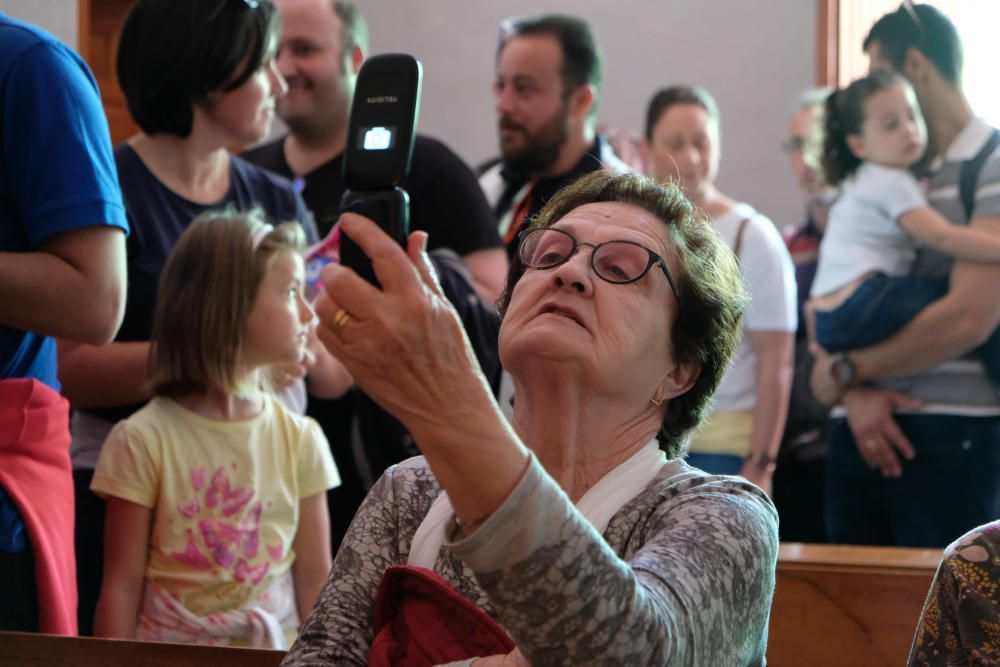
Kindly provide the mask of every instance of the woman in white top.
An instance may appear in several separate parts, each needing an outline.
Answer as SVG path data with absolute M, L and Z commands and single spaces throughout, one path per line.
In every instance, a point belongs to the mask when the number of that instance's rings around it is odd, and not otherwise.
M 744 335 L 732 365 L 722 381 L 706 424 L 691 439 L 688 462 L 710 472 L 742 475 L 770 492 L 772 473 L 785 422 L 792 374 L 794 332 L 797 327 L 795 274 L 788 252 L 772 222 L 748 204 L 736 202 L 714 186 L 719 164 L 719 115 L 716 103 L 708 92 L 696 86 L 675 86 L 659 91 L 648 105 L 645 136 L 645 148 L 651 173 L 657 180 L 676 179 L 697 208 L 713 220 L 716 229 L 739 258 L 741 271 L 751 295 L 751 306 L 744 319 Z

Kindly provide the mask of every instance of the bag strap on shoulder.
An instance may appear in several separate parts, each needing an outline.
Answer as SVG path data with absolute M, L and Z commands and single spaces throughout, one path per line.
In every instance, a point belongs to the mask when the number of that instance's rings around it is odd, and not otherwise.
M 734 254 L 737 258 L 739 260 L 745 229 L 750 219 L 749 217 L 742 219 L 739 225 L 736 236 L 733 249 Z
M 967 222 L 971 221 L 975 205 L 976 188 L 980 173 L 986 161 L 993 153 L 1000 144 L 1000 130 L 994 129 L 990 137 L 977 154 L 972 158 L 963 162 L 961 166 L 959 178 L 959 196 Z

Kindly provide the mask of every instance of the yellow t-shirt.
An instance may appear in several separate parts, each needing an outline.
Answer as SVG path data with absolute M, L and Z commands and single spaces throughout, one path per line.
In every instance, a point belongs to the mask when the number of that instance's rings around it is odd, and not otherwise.
M 158 397 L 113 428 L 103 446 L 90 489 L 99 495 L 116 497 L 154 509 L 154 515 L 145 578 L 157 582 L 190 611 L 200 616 L 239 608 L 257 597 L 290 568 L 295 556 L 292 547 L 299 521 L 299 501 L 338 485 L 340 480 L 325 437 L 315 420 L 288 413 L 276 399 L 268 398 L 260 415 L 246 421 L 226 422 L 206 419 L 168 398 Z

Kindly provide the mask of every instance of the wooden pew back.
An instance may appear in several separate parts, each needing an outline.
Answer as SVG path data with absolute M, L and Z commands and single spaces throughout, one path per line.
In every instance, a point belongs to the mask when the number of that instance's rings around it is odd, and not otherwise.
M 277 667 L 285 655 L 283 651 L 143 642 L 127 640 L 101 639 L 34 634 L 0 632 L 0 664 L 7 666 L 56 667 Z
M 771 618 L 767 657 L 770 667 L 883 666 L 904 664 L 919 615 L 941 554 L 938 550 L 859 547 L 831 545 L 781 544 L 777 569 L 777 582 Z M 285 654 L 280 651 L 227 648 L 0 632 L 0 664 L 39 667 L 197 667 L 277 667 Z
M 780 545 L 775 596 L 772 608 L 767 657 L 769 667 L 818 667 L 850 665 L 856 667 L 905 664 L 919 616 L 941 556 L 939 550 L 823 545 L 787 544 Z

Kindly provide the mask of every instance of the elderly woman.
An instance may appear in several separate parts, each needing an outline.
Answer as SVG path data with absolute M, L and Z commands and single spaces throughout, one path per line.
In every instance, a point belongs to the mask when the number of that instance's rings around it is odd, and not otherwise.
M 688 462 L 711 473 L 743 475 L 769 492 L 786 417 L 791 385 L 797 310 L 794 270 L 788 251 L 773 223 L 747 203 L 737 202 L 721 192 L 715 184 L 720 159 L 720 117 L 716 103 L 708 92 L 696 86 L 675 86 L 659 91 L 648 104 L 646 127 L 646 146 L 652 174 L 657 180 L 676 179 L 697 209 L 712 220 L 713 226 L 737 256 L 752 300 L 744 321 L 743 337 L 738 346 L 733 363 L 722 380 L 706 423 L 691 440 Z
M 517 646 L 510 655 L 485 656 L 463 664 L 757 665 L 763 663 L 777 549 L 776 513 L 763 491 L 741 478 L 705 475 L 679 459 L 685 435 L 697 424 L 735 348 L 745 297 L 733 256 L 677 189 L 640 176 L 596 172 L 559 193 L 524 234 L 501 304 L 500 353 L 516 388 L 512 426 L 508 426 L 478 369 L 457 319 L 439 291 L 416 232 L 409 240 L 408 257 L 367 220 L 345 213 L 340 224 L 369 254 L 385 291 L 380 292 L 343 267 L 327 267 L 325 295 L 318 304 L 323 342 L 345 363 L 363 389 L 406 424 L 424 454 L 387 470 L 358 512 L 317 605 L 284 665 L 365 664 L 374 633 L 376 590 L 388 566 L 404 563 L 430 568 L 506 630 Z

